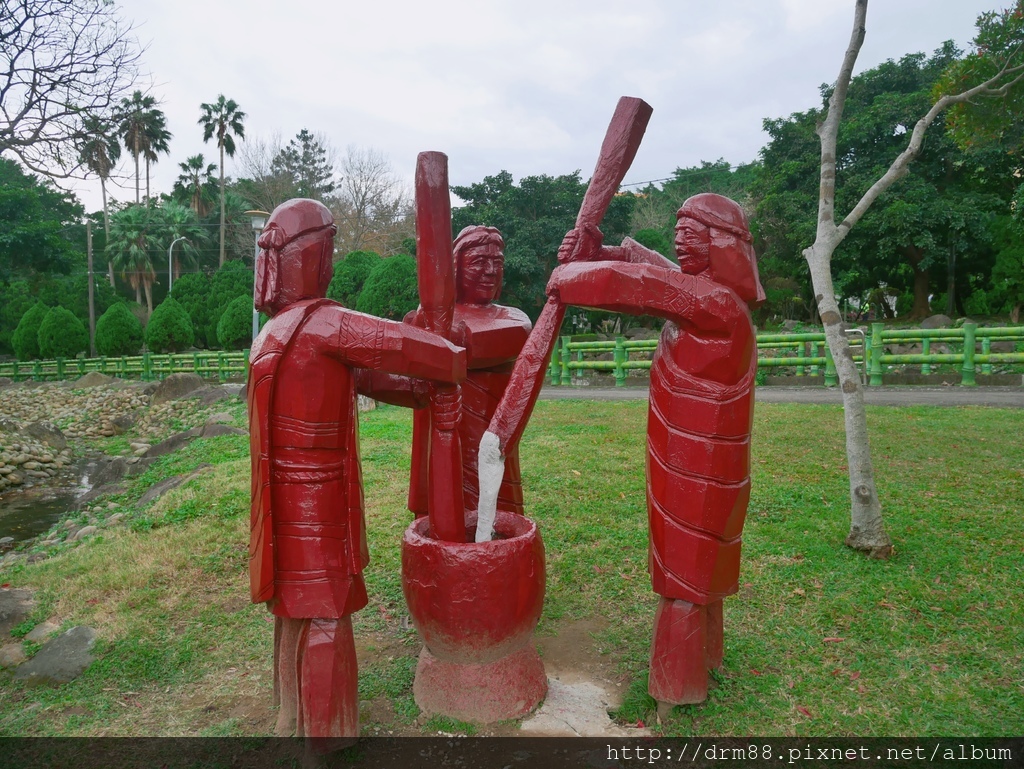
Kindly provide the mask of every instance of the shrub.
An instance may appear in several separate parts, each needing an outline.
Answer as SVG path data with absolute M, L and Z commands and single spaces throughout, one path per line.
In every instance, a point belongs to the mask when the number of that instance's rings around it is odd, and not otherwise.
M 341 303 L 347 307 L 355 307 L 359 295 L 370 272 L 382 261 L 382 257 L 374 251 L 355 251 L 348 254 L 334 265 L 334 274 L 327 291 L 327 297 Z
M 96 326 L 96 347 L 99 355 L 110 356 L 133 355 L 138 353 L 142 345 L 143 339 L 143 329 L 141 323 L 132 313 L 125 302 L 118 302 L 110 307 L 98 320 Z
M 22 317 L 37 301 L 26 280 L 13 280 L 6 285 L 0 284 L 0 354 L 10 354 L 14 352 L 12 337 Z
M 418 305 L 416 262 L 410 255 L 397 255 L 383 260 L 370 271 L 356 304 L 356 310 L 385 318 L 402 319 L 410 310 L 415 310 Z
M 89 335 L 84 325 L 70 310 L 58 306 L 50 309 L 46 314 L 38 330 L 38 340 L 40 356 L 44 358 L 72 358 L 87 349 L 89 342 Z
M 40 302 L 37 302 L 25 312 L 11 338 L 11 343 L 15 354 L 18 360 L 32 360 L 40 357 L 38 338 L 39 328 L 48 311 L 47 306 Z
M 661 254 L 674 261 L 676 257 L 674 250 L 674 244 L 666 235 L 663 231 L 651 228 L 639 230 L 633 238 L 642 245 Z
M 220 344 L 225 350 L 240 350 L 248 347 L 252 339 L 252 320 L 253 304 L 250 297 L 238 297 L 230 303 L 222 314 L 217 327 L 217 337 Z
M 218 342 L 218 324 L 221 316 L 231 302 L 241 296 L 252 298 L 254 280 L 252 271 L 239 261 L 229 261 L 213 275 L 210 284 L 210 290 L 207 302 L 208 312 L 205 331 L 205 337 L 208 344 L 212 346 Z
M 169 296 L 155 309 L 146 328 L 145 336 L 147 345 L 152 352 L 162 353 L 173 352 L 179 352 L 193 345 L 194 335 L 191 321 L 187 313 L 178 302 Z
M 206 274 L 200 272 L 186 274 L 175 280 L 170 294 L 185 310 L 189 315 L 192 322 L 195 335 L 194 343 L 198 346 L 208 347 L 215 343 L 216 339 L 208 339 L 206 335 L 207 327 L 209 323 L 211 282 Z

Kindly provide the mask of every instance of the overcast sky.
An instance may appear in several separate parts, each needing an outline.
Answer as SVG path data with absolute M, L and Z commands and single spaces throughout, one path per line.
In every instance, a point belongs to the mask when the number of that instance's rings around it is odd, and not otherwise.
M 854 0 L 448 0 L 376 2 L 343 0 L 120 0 L 125 18 L 132 21 L 145 48 L 146 85 L 167 114 L 171 152 L 152 168 L 153 193 L 170 190 L 186 157 L 202 151 L 208 162 L 217 162 L 216 144 L 203 145 L 199 105 L 225 94 L 246 113 L 246 136 L 268 139 L 276 131 L 286 141 L 303 128 L 324 134 L 340 152 L 350 144 L 385 152 L 399 176 L 411 183 L 417 152 L 436 149 L 448 153 L 452 184 L 470 184 L 505 168 L 515 177 L 580 171 L 588 179 L 615 103 L 621 95 L 641 96 L 655 111 L 626 183 L 662 179 L 678 168 L 724 157 L 733 164 L 754 160 L 766 137 L 761 128 L 763 118 L 784 116 L 818 105 L 818 86 L 834 80 L 850 34 Z M 913 51 L 933 52 L 947 38 L 967 47 L 979 13 L 1004 7 L 1010 0 L 872 0 L 858 72 Z M 98 181 L 82 182 L 77 189 L 89 209 L 100 208 Z M 127 159 L 116 198 L 134 198 Z M 234 162 L 227 160 L 227 174 L 235 174 Z

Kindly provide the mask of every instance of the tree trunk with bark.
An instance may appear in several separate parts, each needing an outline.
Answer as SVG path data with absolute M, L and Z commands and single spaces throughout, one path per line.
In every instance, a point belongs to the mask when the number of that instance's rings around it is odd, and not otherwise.
M 225 196 L 224 173 L 224 147 L 223 140 L 220 141 L 220 176 L 219 180 L 220 190 L 220 212 L 219 245 L 219 266 L 223 267 L 225 260 Z

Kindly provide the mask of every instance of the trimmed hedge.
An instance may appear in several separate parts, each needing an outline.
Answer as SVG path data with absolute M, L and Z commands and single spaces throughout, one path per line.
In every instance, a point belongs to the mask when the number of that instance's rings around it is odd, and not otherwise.
M 416 309 L 419 304 L 415 258 L 407 255 L 397 255 L 382 260 L 369 274 L 358 299 L 356 307 L 358 311 L 390 319 L 400 320 L 409 312 Z
M 327 297 L 351 308 L 356 306 L 358 298 L 371 271 L 382 262 L 382 258 L 378 253 L 371 251 L 353 251 L 334 264 L 334 273 L 327 291 Z
M 188 314 L 173 297 L 167 297 L 154 311 L 145 332 L 147 346 L 153 352 L 159 353 L 180 352 L 192 346 L 194 339 L 194 333 L 191 320 Z
M 217 326 L 217 338 L 223 348 L 227 350 L 241 350 L 249 347 L 252 339 L 252 323 L 253 303 L 249 297 L 241 296 L 232 301 L 223 312 Z
M 16 358 L 22 361 L 32 360 L 40 358 L 38 335 L 39 329 L 50 308 L 41 302 L 37 302 L 25 312 L 11 338 L 11 342 Z
M 135 355 L 139 352 L 142 345 L 144 335 L 142 325 L 124 302 L 118 302 L 107 309 L 98 320 L 96 326 L 96 347 L 99 354 L 105 356 Z
M 58 306 L 50 309 L 46 314 L 38 330 L 38 343 L 40 355 L 45 359 L 59 358 L 72 358 L 85 351 L 89 344 L 89 335 L 84 325 L 70 310 Z

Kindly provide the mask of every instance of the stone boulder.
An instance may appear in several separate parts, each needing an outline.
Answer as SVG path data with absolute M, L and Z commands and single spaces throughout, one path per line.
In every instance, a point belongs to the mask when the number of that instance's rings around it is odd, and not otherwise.
M 69 630 L 44 644 L 35 656 L 18 667 L 13 675 L 15 679 L 24 681 L 30 685 L 61 685 L 77 678 L 93 661 L 91 651 L 95 643 L 96 631 L 86 626 L 79 626 Z
M 99 386 L 104 386 L 114 384 L 115 378 L 95 371 L 86 374 L 71 383 L 71 387 L 75 389 L 81 389 Z
M 47 421 L 40 421 L 29 424 L 24 430 L 24 434 L 42 442 L 54 449 L 61 451 L 67 447 L 67 440 L 62 431 L 52 423 Z
M 155 484 L 148 489 L 138 501 L 138 505 L 141 507 L 154 502 L 173 489 L 197 477 L 212 468 L 212 465 L 208 463 L 201 463 L 194 472 L 186 475 L 178 475 L 169 477 Z
M 919 326 L 923 329 L 940 329 L 951 328 L 953 323 L 952 319 L 948 316 L 943 314 L 937 314 L 924 319 Z
M 207 424 L 202 427 L 193 428 L 176 434 L 155 445 L 151 446 L 142 456 L 146 459 L 162 456 L 173 452 L 183 447 L 196 438 L 208 438 L 226 435 L 236 435 L 247 434 L 246 430 L 227 426 L 222 424 Z
M 204 380 L 194 373 L 176 373 L 169 376 L 157 385 L 151 395 L 151 405 L 155 406 L 173 400 L 187 396 L 204 386 Z
M 4 388 L 10 386 L 14 384 L 14 380 L 8 377 L 0 377 L 0 388 Z
M 0 638 L 6 638 L 14 627 L 24 621 L 34 608 L 35 604 L 30 590 L 14 588 L 16 589 L 0 588 Z
M 97 464 L 97 468 L 89 474 L 89 480 L 93 487 L 97 487 L 116 483 L 123 479 L 127 472 L 128 468 L 128 462 L 122 457 L 114 457 L 109 459 L 105 458 Z

